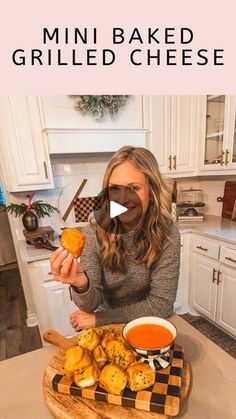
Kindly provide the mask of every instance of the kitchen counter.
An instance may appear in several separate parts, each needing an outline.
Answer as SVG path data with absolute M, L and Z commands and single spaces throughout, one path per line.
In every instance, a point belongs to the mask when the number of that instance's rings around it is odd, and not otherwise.
M 178 417 L 188 419 L 236 419 L 236 401 L 235 397 L 236 389 L 236 360 L 230 356 L 181 318 L 175 315 L 171 319 L 178 329 L 178 335 L 177 342 L 183 346 L 185 354 L 185 359 L 189 362 L 192 369 L 192 388 L 188 399 Z M 45 368 L 49 360 L 55 352 L 55 347 L 50 346 L 4 361 L 0 361 L 0 372 L 1 376 L 0 391 L 0 419 L 42 419 L 52 418 L 44 401 L 42 389 L 42 379 Z M 145 411 L 142 416 L 145 418 Z
M 236 221 L 232 221 L 229 219 L 210 215 L 206 215 L 203 222 L 190 223 L 178 223 L 180 232 L 188 232 L 199 233 L 207 237 L 215 239 L 219 239 L 223 241 L 230 242 L 236 244 Z
M 229 219 L 222 218 L 217 216 L 207 215 L 202 223 L 191 223 L 179 224 L 179 228 L 181 233 L 188 233 L 190 232 L 199 233 L 207 237 L 217 239 L 235 244 L 236 244 L 236 221 L 232 221 Z M 20 240 L 18 244 L 20 256 L 23 262 L 32 262 L 38 260 L 49 259 L 53 251 L 46 249 L 37 249 L 32 246 L 26 244 L 25 240 Z M 59 240 L 54 241 L 55 246 L 59 245 Z

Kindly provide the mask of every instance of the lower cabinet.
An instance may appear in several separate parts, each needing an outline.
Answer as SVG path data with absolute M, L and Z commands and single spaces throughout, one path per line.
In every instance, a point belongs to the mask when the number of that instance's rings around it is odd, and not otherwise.
M 236 336 L 236 269 L 229 268 L 221 265 L 220 268 L 220 281 L 218 289 L 218 302 L 217 300 L 218 309 L 216 313 L 216 320 L 217 324 L 232 334 Z
M 201 236 L 200 241 L 192 240 L 192 249 L 190 267 L 190 306 L 193 310 L 198 312 L 211 320 L 231 334 L 236 336 L 236 317 L 235 313 L 236 299 L 236 257 L 236 248 L 228 247 L 225 243 L 221 243 L 217 240 L 206 240 Z M 202 252 L 209 252 L 210 257 L 200 254 Z M 216 252 L 216 246 L 218 246 L 218 252 Z M 224 259 L 221 258 L 224 254 Z M 229 261 L 229 267 L 227 265 Z
M 190 296 L 191 306 L 196 310 L 203 314 L 211 320 L 215 320 L 216 312 L 217 290 L 217 286 L 214 280 L 218 270 L 218 265 L 213 261 L 206 257 L 196 254 L 192 254 L 192 261 L 190 270 L 191 280 L 191 291 Z
M 28 263 L 31 284 L 35 305 L 37 313 L 38 323 L 41 335 L 49 329 L 54 329 L 64 336 L 70 336 L 74 334 L 74 331 L 70 323 L 69 318 L 70 314 L 78 308 L 71 299 L 70 294 L 69 286 L 52 280 L 49 275 L 50 267 L 49 260 L 47 259 Z

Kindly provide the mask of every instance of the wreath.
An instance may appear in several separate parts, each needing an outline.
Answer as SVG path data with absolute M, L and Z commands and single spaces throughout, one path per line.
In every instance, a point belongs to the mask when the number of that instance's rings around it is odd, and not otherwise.
M 83 114 L 90 113 L 96 120 L 100 120 L 106 116 L 106 115 L 115 116 L 118 112 L 122 106 L 124 106 L 128 98 L 128 95 L 81 95 L 77 96 L 73 95 L 76 99 L 75 108 Z

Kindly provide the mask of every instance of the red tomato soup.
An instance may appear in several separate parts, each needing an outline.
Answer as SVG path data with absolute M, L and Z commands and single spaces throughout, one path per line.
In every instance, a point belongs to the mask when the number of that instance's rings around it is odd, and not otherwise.
M 153 349 L 167 346 L 172 342 L 174 338 L 172 333 L 168 329 L 163 326 L 152 324 L 142 324 L 135 326 L 128 330 L 126 334 L 126 338 L 129 343 L 135 347 L 146 349 Z

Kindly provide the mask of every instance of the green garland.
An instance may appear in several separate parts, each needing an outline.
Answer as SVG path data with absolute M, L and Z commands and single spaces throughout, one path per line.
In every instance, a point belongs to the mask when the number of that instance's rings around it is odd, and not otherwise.
M 75 108 L 83 114 L 90 113 L 96 120 L 100 120 L 107 115 L 115 116 L 118 112 L 121 107 L 124 106 L 128 98 L 128 95 L 102 95 L 98 96 L 92 95 L 84 95 L 76 96 L 78 95 L 73 95 L 76 99 Z

